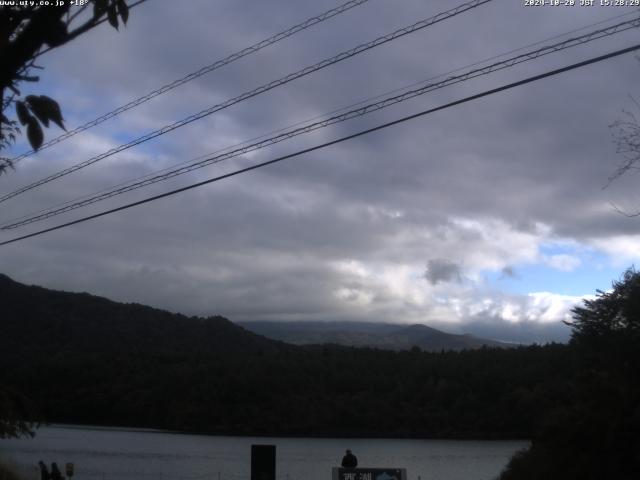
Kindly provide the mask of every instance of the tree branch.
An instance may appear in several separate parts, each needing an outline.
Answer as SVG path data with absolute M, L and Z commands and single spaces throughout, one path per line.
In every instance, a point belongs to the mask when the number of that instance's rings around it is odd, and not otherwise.
M 75 33 L 81 29 L 85 28 L 90 21 L 86 22 L 82 27 L 78 27 L 78 29 L 69 34 L 74 36 L 67 40 L 67 42 L 76 37 L 82 33 L 85 33 L 95 27 L 107 21 L 106 15 L 105 17 L 96 22 L 95 24 L 79 33 Z M 47 47 L 47 48 L 33 55 L 30 59 L 34 59 L 52 50 L 57 47 Z M 148 0 L 139 0 L 129 5 L 129 10 L 141 4 L 146 2 Z M 71 21 L 74 20 L 72 16 Z M 78 14 L 74 14 L 75 17 Z

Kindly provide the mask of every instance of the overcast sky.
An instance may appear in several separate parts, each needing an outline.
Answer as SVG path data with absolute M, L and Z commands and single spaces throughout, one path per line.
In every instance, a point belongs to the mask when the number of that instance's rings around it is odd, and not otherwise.
M 602 189 L 622 159 L 612 142 L 610 124 L 634 107 L 628 95 L 639 95 L 640 62 L 629 54 L 471 102 L 153 203 L 0 248 L 0 271 L 21 282 L 70 291 L 85 291 L 120 301 L 142 303 L 191 315 L 223 315 L 232 320 L 358 320 L 428 324 L 453 332 L 469 331 L 505 340 L 540 341 L 567 339 L 562 322 L 581 299 L 603 289 L 640 258 L 640 220 L 615 213 L 612 204 L 631 211 L 640 207 L 637 176 L 628 176 Z M 634 8 L 594 6 L 525 6 L 523 0 L 497 0 L 263 94 L 0 204 L 1 222 L 61 203 L 326 113 L 623 14 L 631 14 L 598 27 L 633 18 Z M 151 0 L 132 10 L 128 26 L 118 32 L 106 24 L 41 58 L 41 83 L 24 86 L 24 93 L 47 94 L 59 101 L 70 129 L 193 71 L 339 4 L 338 0 L 190 1 Z M 6 193 L 156 129 L 355 46 L 458 5 L 456 0 L 373 0 L 176 89 L 95 128 L 17 163 L 16 170 L 0 178 L 0 193 Z M 526 77 L 638 43 L 637 28 L 461 84 L 213 166 L 21 229 L 0 232 L 2 241 L 296 151 Z M 7 154 L 14 157 L 28 148 L 22 139 Z M 48 139 L 61 133 L 55 126 L 45 132 Z

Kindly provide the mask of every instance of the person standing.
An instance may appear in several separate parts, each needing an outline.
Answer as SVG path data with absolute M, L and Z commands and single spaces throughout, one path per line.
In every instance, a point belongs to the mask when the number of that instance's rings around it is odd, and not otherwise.
M 38 463 L 40 470 L 41 480 L 51 480 L 51 476 L 44 462 L 42 460 Z
M 347 449 L 345 454 L 342 460 L 341 466 L 344 468 L 356 468 L 357 466 L 357 460 L 356 456 L 352 453 L 350 449 Z
M 63 478 L 59 469 L 56 463 L 54 461 L 51 466 L 51 474 L 50 476 L 51 480 L 63 480 Z

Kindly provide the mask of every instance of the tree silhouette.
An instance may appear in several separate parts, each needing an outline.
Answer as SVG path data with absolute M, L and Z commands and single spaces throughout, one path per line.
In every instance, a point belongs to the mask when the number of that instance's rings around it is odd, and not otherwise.
M 633 268 L 629 268 L 623 275 L 621 280 L 613 282 L 612 290 L 608 292 L 598 291 L 596 300 L 585 300 L 584 306 L 579 306 L 573 309 L 574 321 L 566 323 L 572 328 L 572 341 L 576 342 L 591 341 L 596 341 L 614 336 L 621 336 L 632 341 L 637 340 L 640 333 L 640 273 Z
M 622 155 L 623 160 L 613 174 L 609 177 L 605 188 L 610 185 L 619 178 L 629 173 L 640 169 L 640 125 L 637 114 L 630 110 L 623 110 L 621 118 L 612 123 L 609 127 L 611 131 L 613 141 L 616 146 L 616 153 Z M 629 217 L 636 217 L 640 216 L 640 210 L 632 211 L 626 211 L 614 204 L 614 208 L 617 212 Z M 640 103 L 631 95 L 630 100 L 637 111 L 640 112 Z
M 17 136 L 22 133 L 21 127 L 25 129 L 28 140 L 33 149 L 37 150 L 42 144 L 44 139 L 43 126 L 48 128 L 50 121 L 64 129 L 62 112 L 57 102 L 52 98 L 42 95 L 29 95 L 22 98 L 20 88 L 21 82 L 37 82 L 40 78 L 32 72 L 43 68 L 36 64 L 37 58 L 49 51 L 64 45 L 106 21 L 115 29 L 119 28 L 120 22 L 126 25 L 129 15 L 129 6 L 125 0 L 79 0 L 75 2 L 67 1 L 57 5 L 23 5 L 21 1 L 12 6 L 3 6 L 0 15 L 0 96 L 2 100 L 0 114 L 0 150 L 5 149 L 14 142 Z M 0 175 L 13 165 L 9 158 L 0 157 Z M 15 120 L 8 112 L 15 107 Z
M 33 436 L 37 423 L 33 420 L 37 415 L 36 411 L 30 399 L 14 389 L 0 385 L 0 438 L 17 438 L 23 436 Z
M 640 384 L 637 379 L 640 368 L 640 273 L 632 268 L 627 270 L 619 281 L 613 282 L 611 292 L 598 291 L 595 299 L 585 301 L 583 305 L 573 309 L 574 321 L 567 323 L 573 328 L 570 346 L 573 351 L 575 366 L 572 377 L 568 379 L 565 387 L 572 401 L 557 406 L 546 414 L 529 449 L 515 456 L 499 480 L 548 479 L 640 479 Z

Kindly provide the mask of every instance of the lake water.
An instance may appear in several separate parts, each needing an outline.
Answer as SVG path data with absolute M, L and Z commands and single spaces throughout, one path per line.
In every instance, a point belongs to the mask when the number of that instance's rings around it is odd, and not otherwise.
M 431 440 L 343 439 L 227 437 L 178 434 L 154 431 L 141 431 L 63 426 L 51 426 L 40 429 L 34 439 L 0 440 L 0 458 L 14 464 L 27 480 L 39 480 L 37 461 L 42 460 L 48 464 L 56 461 L 63 471 L 64 464 L 71 461 L 76 465 L 73 480 L 244 480 L 250 479 L 250 453 L 252 444 L 276 444 L 276 472 L 278 480 L 331 480 L 331 467 L 338 465 L 346 448 L 350 448 L 358 458 L 360 467 L 401 467 L 407 469 L 407 480 L 489 480 L 496 477 L 513 453 L 527 445 L 525 441 L 455 441 Z

